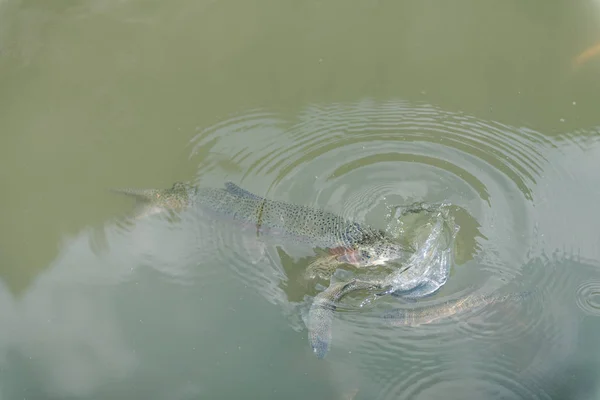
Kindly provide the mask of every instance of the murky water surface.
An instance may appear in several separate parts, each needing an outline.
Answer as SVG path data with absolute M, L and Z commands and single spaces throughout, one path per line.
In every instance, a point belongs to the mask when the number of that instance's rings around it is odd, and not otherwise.
M 600 353 L 596 339 L 600 330 L 600 179 L 598 173 L 600 154 L 600 49 L 600 2 L 392 2 L 170 1 L 0 1 L 0 176 L 2 180 L 0 251 L 0 399 L 205 399 L 261 398 L 266 399 L 596 399 L 600 394 Z M 347 219 L 386 230 L 393 207 L 418 202 L 452 204 L 452 216 L 460 227 L 455 243 L 454 262 L 447 283 L 433 296 L 412 302 L 388 295 L 367 304 L 361 291 L 344 297 L 334 315 L 332 348 L 324 359 L 317 359 L 310 349 L 305 319 L 313 299 L 328 283 L 303 279 L 307 266 L 322 252 L 298 242 L 266 243 L 254 231 L 193 209 L 130 220 L 133 200 L 110 192 L 114 187 L 169 188 L 177 181 L 221 189 L 228 180 L 264 198 L 330 211 Z M 392 309 L 417 310 L 471 294 L 499 296 L 530 291 L 531 296 L 495 303 L 416 326 L 388 323 L 383 316 Z M 341 266 L 332 279 L 347 279 L 362 272 Z

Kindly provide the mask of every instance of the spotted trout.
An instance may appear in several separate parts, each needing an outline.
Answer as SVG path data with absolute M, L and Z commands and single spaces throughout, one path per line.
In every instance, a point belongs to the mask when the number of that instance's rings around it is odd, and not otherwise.
M 348 257 L 345 261 L 350 264 L 364 266 L 376 265 L 383 260 L 396 259 L 407 259 L 411 250 L 388 236 L 384 231 L 373 228 L 365 224 L 359 224 L 327 211 L 265 198 L 254 194 L 230 182 L 226 182 L 223 188 L 202 188 L 179 182 L 169 189 L 115 189 L 112 191 L 135 197 L 144 207 L 138 214 L 144 216 L 168 210 L 178 211 L 191 207 L 196 207 L 217 217 L 239 223 L 252 234 L 265 237 L 269 241 L 276 244 L 282 241 L 301 242 L 317 248 L 329 249 L 342 255 L 353 252 L 356 246 L 372 244 L 363 251 L 364 256 L 359 259 Z
M 315 297 L 309 311 L 307 324 L 309 340 L 312 350 L 319 359 L 323 359 L 330 349 L 332 338 L 332 329 L 334 314 L 338 304 L 342 298 L 352 292 L 360 290 L 379 290 L 385 288 L 387 284 L 385 280 L 363 280 L 353 279 L 347 282 L 336 282 Z M 385 321 L 394 326 L 409 326 L 413 327 L 429 323 L 458 314 L 476 310 L 492 304 L 513 300 L 522 300 L 533 292 L 519 292 L 500 296 L 494 295 L 469 295 L 440 304 L 408 309 L 396 309 L 383 315 Z
M 521 301 L 533 293 L 527 290 L 526 292 L 513 293 L 504 295 L 479 295 L 473 294 L 461 297 L 461 298 L 444 302 L 440 304 L 411 309 L 396 309 L 383 315 L 384 319 L 393 326 L 408 326 L 413 327 L 431 323 L 438 320 L 464 313 L 471 312 L 489 305 L 514 300 Z

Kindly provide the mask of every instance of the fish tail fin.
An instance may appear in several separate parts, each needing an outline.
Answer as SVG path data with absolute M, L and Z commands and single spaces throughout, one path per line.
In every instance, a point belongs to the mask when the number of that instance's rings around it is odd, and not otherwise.
M 158 191 L 155 189 L 146 189 L 124 188 L 112 188 L 109 190 L 113 193 L 124 195 L 135 198 L 137 201 L 146 203 L 150 202 L 155 198 Z

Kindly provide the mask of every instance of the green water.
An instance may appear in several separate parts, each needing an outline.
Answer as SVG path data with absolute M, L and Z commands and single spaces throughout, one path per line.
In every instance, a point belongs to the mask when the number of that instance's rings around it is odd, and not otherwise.
M 282 399 L 432 399 L 597 398 L 600 394 L 600 351 L 595 340 L 600 330 L 600 231 L 598 227 L 600 136 L 600 54 L 575 68 L 572 60 L 600 41 L 600 1 L 573 2 L 409 1 L 196 1 L 86 0 L 82 1 L 0 0 L 0 251 L 0 399 Z M 335 320 L 332 350 L 323 361 L 312 355 L 302 317 L 318 289 L 299 281 L 309 261 L 306 249 L 268 248 L 263 259 L 256 243 L 223 226 L 187 214 L 175 219 L 149 219 L 128 226 L 119 219 L 131 210 L 131 202 L 108 191 L 114 187 L 165 188 L 180 180 L 220 188 L 228 180 L 268 198 L 326 209 L 350 219 L 384 227 L 389 206 L 417 201 L 449 201 L 457 206 L 457 263 L 446 286 L 432 299 L 442 301 L 466 289 L 502 293 L 537 288 L 538 296 L 510 308 L 499 306 L 416 329 L 392 328 L 381 322 L 382 309 L 401 304 L 392 299 L 364 310 L 341 312 Z

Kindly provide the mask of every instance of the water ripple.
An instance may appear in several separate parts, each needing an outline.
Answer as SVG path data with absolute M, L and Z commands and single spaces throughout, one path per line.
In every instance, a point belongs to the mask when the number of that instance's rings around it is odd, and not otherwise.
M 421 201 L 440 203 L 446 201 L 464 210 L 470 221 L 456 220 L 462 228 L 457 241 L 462 260 L 477 259 L 482 271 L 507 283 L 520 275 L 518 267 L 524 259 L 531 238 L 523 233 L 532 231 L 531 208 L 534 204 L 532 190 L 547 164 L 546 150 L 554 146 L 538 132 L 444 110 L 428 104 L 399 101 L 378 102 L 368 100 L 350 104 L 315 105 L 308 107 L 293 118 L 259 109 L 240 114 L 200 131 L 191 141 L 192 151 L 191 157 L 200 160 L 196 180 L 210 186 L 220 186 L 225 179 L 235 181 L 251 191 L 267 198 L 301 204 L 331 211 L 358 222 L 366 222 L 384 228 L 388 225 L 390 207 Z M 238 272 L 246 267 L 232 266 Z M 464 243 L 469 243 L 469 249 L 465 251 Z
M 350 104 L 314 105 L 292 117 L 263 110 L 252 110 L 200 131 L 191 141 L 193 158 L 199 161 L 197 181 L 209 186 L 221 186 L 225 180 L 232 180 L 254 193 L 268 198 L 328 210 L 360 223 L 366 222 L 383 229 L 388 226 L 392 207 L 419 201 L 433 203 L 450 202 L 457 211 L 456 221 L 461 227 L 457 237 L 457 262 L 445 290 L 456 290 L 464 280 L 493 293 L 505 292 L 503 286 L 523 280 L 523 266 L 534 238 L 533 208 L 539 203 L 534 189 L 549 167 L 548 157 L 557 146 L 537 131 L 441 109 L 432 105 L 395 101 L 383 102 L 363 101 Z M 542 311 L 541 302 L 512 302 L 493 304 L 469 313 L 415 328 L 392 328 L 382 325 L 380 304 L 362 308 L 357 306 L 360 300 L 345 299 L 336 313 L 336 323 L 347 325 L 342 329 L 336 327 L 332 357 L 351 350 L 367 355 L 364 365 L 382 374 L 390 399 L 413 381 L 407 392 L 416 393 L 448 374 L 461 381 L 469 376 L 452 370 L 449 363 L 460 357 L 452 352 L 476 343 L 484 350 L 546 331 L 552 343 L 551 318 Z M 207 232 L 222 248 L 218 253 L 218 262 L 233 271 L 236 277 L 291 314 L 308 307 L 313 296 L 322 288 L 303 285 L 294 280 L 305 266 L 301 257 L 312 256 L 310 252 L 288 257 L 266 245 L 266 257 L 257 262 L 257 244 L 235 232 L 230 234 Z M 480 369 L 489 390 L 513 390 L 524 395 L 528 389 L 518 385 L 508 366 L 491 364 L 488 370 L 473 359 L 466 368 Z M 539 275 L 540 295 L 547 296 L 543 285 L 555 286 L 556 277 Z M 424 364 L 432 353 L 444 358 L 446 363 Z M 539 349 L 534 345 L 524 353 L 534 359 Z M 405 366 L 401 371 L 388 367 L 398 360 Z
M 569 265 L 578 262 L 568 254 L 554 254 L 550 257 L 535 259 L 524 265 L 522 269 L 530 275 L 518 283 L 518 287 L 511 285 L 496 291 L 466 289 L 458 293 L 401 305 L 396 302 L 382 303 L 361 311 L 343 313 L 337 316 L 339 324 L 335 332 L 345 332 L 336 337 L 336 348 L 331 353 L 351 352 L 361 358 L 359 363 L 367 375 L 377 378 L 380 385 L 377 399 L 475 398 L 547 398 L 548 381 L 556 369 L 556 360 L 564 360 L 573 354 L 579 338 L 577 316 L 573 311 L 575 305 L 568 301 L 577 289 L 578 299 L 596 292 L 598 286 L 594 284 L 580 284 L 578 274 Z M 522 297 L 516 296 L 493 302 L 417 326 L 390 326 L 381 320 L 381 310 L 391 307 L 413 310 L 429 306 L 442 305 L 449 300 L 461 298 L 467 294 L 483 292 L 501 299 L 505 295 L 518 294 L 522 286 L 534 288 L 530 295 Z M 595 265 L 585 263 L 583 267 L 595 269 Z
M 528 371 L 537 378 L 547 366 L 549 354 L 568 352 L 570 348 L 561 348 L 562 343 L 573 343 L 573 337 L 564 337 L 563 318 L 546 310 L 550 301 L 547 294 L 543 291 L 524 298 L 492 303 L 480 308 L 416 327 L 385 327 L 379 318 L 381 314 L 377 307 L 362 313 L 344 313 L 337 317 L 344 326 L 336 331 L 345 331 L 336 344 L 339 349 L 334 351 L 358 353 L 361 357 L 360 363 L 365 373 L 376 377 L 380 383 L 377 399 L 416 399 L 437 398 L 443 395 L 454 397 L 498 398 L 530 398 L 540 394 L 542 389 L 536 379 L 524 379 L 523 371 Z M 419 308 L 426 304 L 438 304 L 449 299 L 442 299 L 404 306 L 410 308 Z
M 576 299 L 578 307 L 588 315 L 596 316 L 600 316 L 600 280 L 588 280 L 580 285 L 577 290 Z

